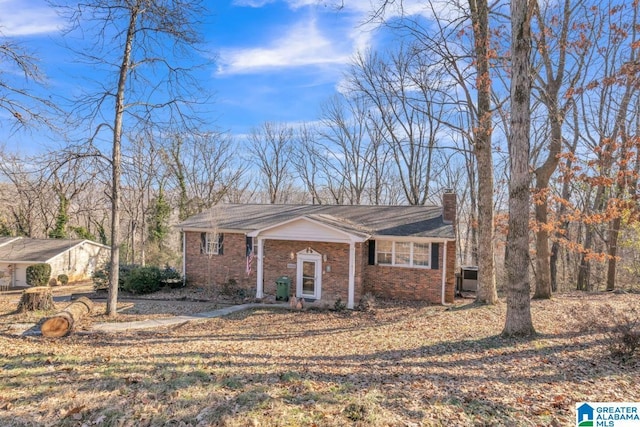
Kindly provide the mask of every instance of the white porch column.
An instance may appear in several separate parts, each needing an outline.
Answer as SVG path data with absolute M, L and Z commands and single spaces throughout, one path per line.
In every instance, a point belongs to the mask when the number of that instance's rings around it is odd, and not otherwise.
M 445 293 L 446 287 L 447 265 L 447 241 L 445 241 L 443 247 L 442 273 L 442 282 L 441 297 L 441 301 L 442 305 L 447 305 L 446 300 Z
M 349 245 L 349 267 L 348 290 L 348 294 L 347 309 L 354 309 L 355 289 L 355 261 L 356 255 L 355 248 L 355 244 L 352 240 Z
M 183 286 L 186 286 L 186 234 L 183 229 L 182 232 L 182 268 Z
M 257 237 L 257 246 L 258 244 L 257 253 L 257 268 L 256 273 L 257 279 L 256 294 L 256 298 L 264 298 L 263 281 L 263 246 L 264 242 L 262 237 Z

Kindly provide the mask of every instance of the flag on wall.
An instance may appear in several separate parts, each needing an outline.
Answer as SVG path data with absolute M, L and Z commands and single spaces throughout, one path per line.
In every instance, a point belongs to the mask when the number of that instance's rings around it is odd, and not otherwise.
M 252 271 L 252 263 L 254 256 L 254 244 L 253 237 L 246 236 L 246 273 L 249 277 Z
M 247 248 L 246 265 L 246 273 L 248 277 L 251 274 L 252 270 L 252 263 L 254 255 L 253 250 L 253 248 Z

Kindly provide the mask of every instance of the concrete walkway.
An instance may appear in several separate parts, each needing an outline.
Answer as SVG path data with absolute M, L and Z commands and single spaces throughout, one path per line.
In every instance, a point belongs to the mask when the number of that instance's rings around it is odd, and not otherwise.
M 178 325 L 186 322 L 206 320 L 207 319 L 225 316 L 236 312 L 258 307 L 267 307 L 288 308 L 290 304 L 275 304 L 250 303 L 232 306 L 211 311 L 198 313 L 191 315 L 176 316 L 168 318 L 158 319 L 152 319 L 141 321 L 104 323 L 96 323 L 91 326 L 90 332 L 120 332 L 133 330 L 146 329 Z

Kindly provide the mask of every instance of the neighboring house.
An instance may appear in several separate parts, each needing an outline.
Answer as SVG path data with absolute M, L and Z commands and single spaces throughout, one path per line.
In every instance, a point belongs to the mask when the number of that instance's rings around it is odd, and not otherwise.
M 28 266 L 40 263 L 48 263 L 52 269 L 51 277 L 56 277 L 61 274 L 66 274 L 70 282 L 76 282 L 90 279 L 94 270 L 104 264 L 110 255 L 110 247 L 87 240 L 36 239 L 16 237 L 12 238 L 0 238 L 0 271 L 7 286 L 28 286 L 26 280 L 26 270 Z
M 321 304 L 332 304 L 339 299 L 352 309 L 367 291 L 381 298 L 429 301 L 435 303 L 453 303 L 455 288 L 455 241 L 456 195 L 447 191 L 443 195 L 443 206 L 381 206 L 224 204 L 190 218 L 177 226 L 183 233 L 183 272 L 187 281 L 195 284 L 221 286 L 232 279 L 241 287 L 252 290 L 257 298 L 276 294 L 276 281 L 284 275 L 291 279 L 291 294 Z

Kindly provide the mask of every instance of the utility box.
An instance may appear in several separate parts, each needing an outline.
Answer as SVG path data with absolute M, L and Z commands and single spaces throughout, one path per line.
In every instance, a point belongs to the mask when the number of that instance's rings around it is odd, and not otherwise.
M 477 291 L 478 283 L 478 266 L 463 266 L 461 268 L 459 281 L 460 283 L 460 291 L 475 292 Z
M 276 300 L 281 301 L 287 301 L 289 300 L 291 280 L 288 276 L 282 276 L 276 279 Z

